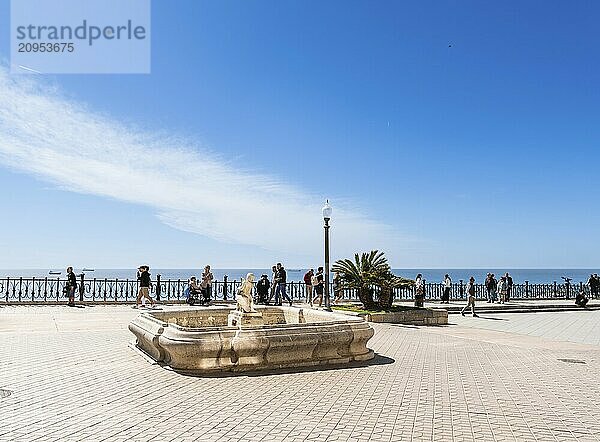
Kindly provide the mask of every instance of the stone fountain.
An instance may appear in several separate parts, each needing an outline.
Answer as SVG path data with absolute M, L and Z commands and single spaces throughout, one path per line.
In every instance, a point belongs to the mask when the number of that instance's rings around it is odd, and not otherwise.
M 374 354 L 366 345 L 375 332 L 363 318 L 313 309 L 286 307 L 254 306 L 251 295 L 254 275 L 248 274 L 236 296 L 237 305 L 235 310 L 219 307 L 177 309 L 142 313 L 129 324 L 129 328 L 136 337 L 135 346 L 159 363 L 180 371 L 198 372 L 243 371 L 341 364 L 372 359 Z

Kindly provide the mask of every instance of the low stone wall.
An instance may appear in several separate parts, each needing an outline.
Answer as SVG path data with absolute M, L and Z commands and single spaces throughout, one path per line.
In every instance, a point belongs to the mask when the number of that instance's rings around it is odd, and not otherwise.
M 384 323 L 392 323 L 414 325 L 448 325 L 448 312 L 445 310 L 421 309 L 412 309 L 404 311 L 384 313 L 358 314 L 369 322 Z

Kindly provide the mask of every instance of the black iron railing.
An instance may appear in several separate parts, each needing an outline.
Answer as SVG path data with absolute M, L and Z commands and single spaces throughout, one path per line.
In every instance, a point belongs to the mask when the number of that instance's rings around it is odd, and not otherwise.
M 0 278 L 0 304 L 63 303 L 68 300 L 63 291 L 67 280 L 63 278 L 20 278 Z M 91 279 L 80 276 L 76 294 L 80 302 L 93 303 L 122 303 L 135 302 L 139 287 L 138 281 L 129 279 Z M 584 290 L 589 297 L 591 288 L 585 283 L 568 283 L 530 284 L 527 280 L 523 284 L 513 284 L 510 295 L 510 299 L 567 299 L 575 297 L 580 290 Z M 152 284 L 151 293 L 157 300 L 167 303 L 184 302 L 187 280 L 175 279 L 162 280 L 159 274 Z M 218 301 L 231 301 L 235 299 L 235 294 L 242 281 L 228 281 L 226 276 L 223 281 L 214 281 L 212 288 L 212 299 Z M 306 285 L 302 282 L 287 282 L 287 295 L 295 302 L 307 302 Z M 425 300 L 440 300 L 443 292 L 443 283 L 425 283 Z M 452 284 L 450 299 L 459 300 L 466 298 L 466 284 L 463 280 Z M 401 289 L 395 289 L 395 301 L 407 301 L 414 300 L 415 291 L 413 287 Z M 332 302 L 338 294 L 343 301 L 355 301 L 359 298 L 354 290 L 346 289 L 336 293 L 331 283 Z M 483 284 L 476 284 L 476 299 L 487 299 L 487 292 Z

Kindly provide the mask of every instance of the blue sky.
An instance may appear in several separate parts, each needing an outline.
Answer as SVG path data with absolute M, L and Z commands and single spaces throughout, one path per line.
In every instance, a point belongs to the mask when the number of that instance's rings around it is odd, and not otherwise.
M 599 140 L 600 5 L 594 2 L 529 1 L 525 2 L 211 1 L 153 1 L 152 6 L 152 73 L 148 75 L 38 75 L 32 88 L 0 70 L 0 122 L 0 230 L 0 268 L 81 266 L 130 267 L 145 261 L 156 267 L 193 267 L 209 261 L 218 267 L 263 267 L 279 259 L 293 266 L 316 265 L 322 258 L 320 206 L 327 196 L 333 203 L 332 257 L 377 247 L 384 250 L 395 267 L 597 267 Z M 0 0 L 0 58 L 9 59 L 9 1 Z M 38 121 L 38 129 L 22 125 L 23 117 Z M 110 131 L 111 149 L 103 147 L 102 134 Z M 46 136 L 51 129 L 54 144 L 48 148 Z M 74 133 L 76 125 L 88 126 L 91 130 Z M 69 108 L 69 124 L 59 115 Z M 78 171 L 57 167 L 65 161 Z M 22 99 L 38 106 L 19 107 Z M 80 171 L 94 166 L 92 175 Z

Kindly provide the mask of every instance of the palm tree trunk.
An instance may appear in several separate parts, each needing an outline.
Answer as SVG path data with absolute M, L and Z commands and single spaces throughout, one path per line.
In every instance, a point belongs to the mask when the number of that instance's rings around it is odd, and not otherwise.
M 379 297 L 378 301 L 379 307 L 380 308 L 384 310 L 389 310 L 392 306 L 394 298 L 394 294 L 392 289 L 387 287 L 383 288 L 381 288 Z
M 377 304 L 373 301 L 373 289 L 369 288 L 360 288 L 358 292 L 359 299 L 366 310 L 373 310 L 377 308 Z

